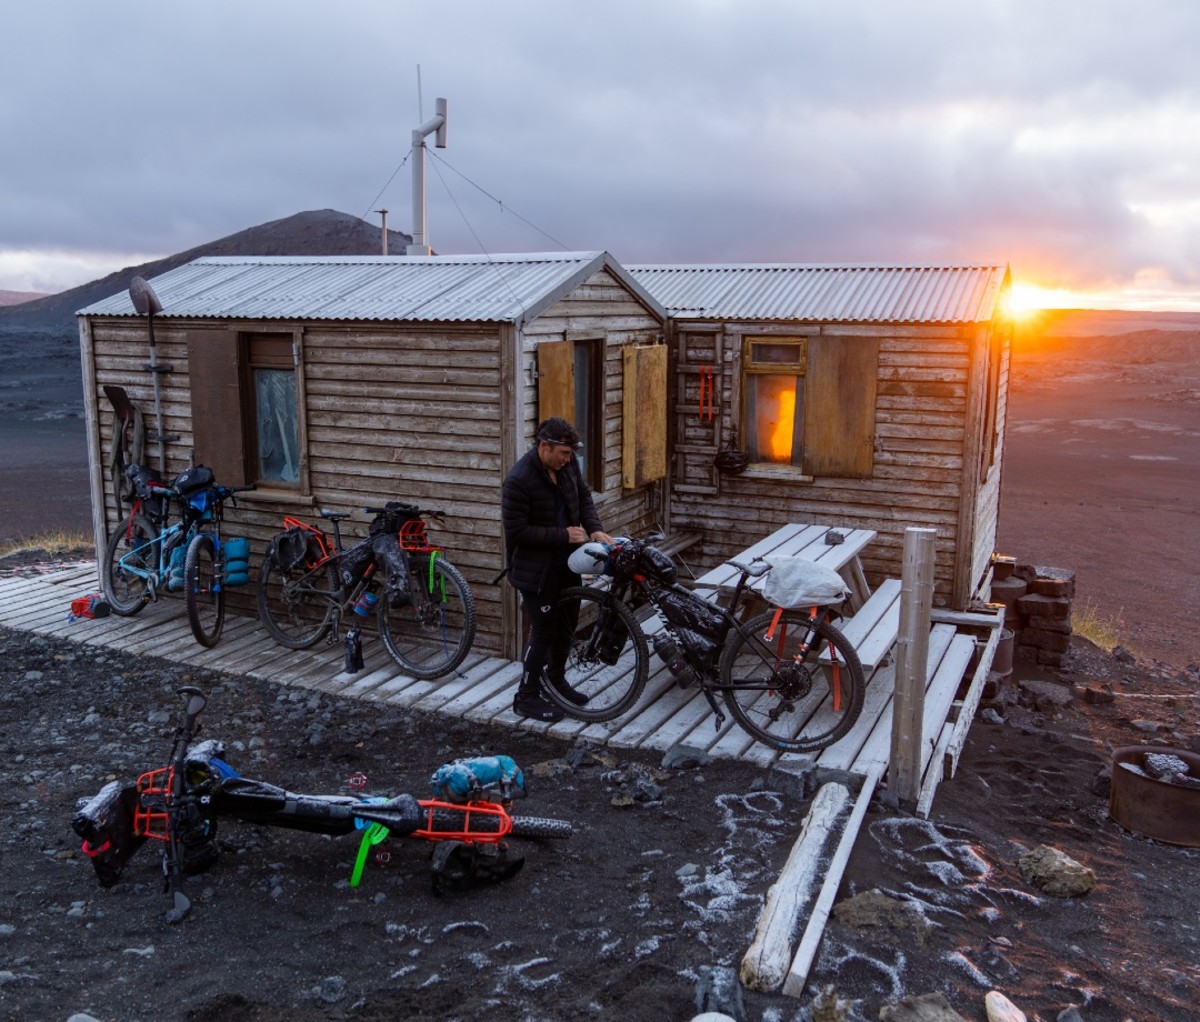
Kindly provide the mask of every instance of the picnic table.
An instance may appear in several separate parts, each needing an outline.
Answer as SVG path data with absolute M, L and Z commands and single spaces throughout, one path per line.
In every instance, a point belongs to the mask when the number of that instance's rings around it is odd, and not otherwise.
M 857 611 L 871 598 L 871 592 L 858 555 L 876 536 L 875 530 L 839 528 L 835 527 L 789 523 L 729 559 L 747 564 L 758 557 L 794 556 L 803 558 L 838 572 L 851 591 L 850 606 Z M 694 588 L 709 588 L 724 592 L 732 592 L 740 574 L 727 561 L 706 573 L 693 582 Z M 748 587 L 760 591 L 766 579 L 760 578 L 752 581 Z

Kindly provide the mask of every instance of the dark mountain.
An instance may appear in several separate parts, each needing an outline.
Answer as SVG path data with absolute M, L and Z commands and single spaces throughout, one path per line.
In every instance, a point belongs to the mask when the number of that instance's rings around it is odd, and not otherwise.
M 149 280 L 195 259 L 206 256 L 379 255 L 382 247 L 381 228 L 354 216 L 329 209 L 304 212 L 256 226 L 156 261 L 123 269 L 97 280 L 51 296 L 13 306 L 0 307 L 0 329 L 35 329 L 76 333 L 75 313 L 88 305 L 126 290 L 132 277 L 140 276 Z M 403 254 L 412 237 L 389 229 L 388 251 L 393 254 Z

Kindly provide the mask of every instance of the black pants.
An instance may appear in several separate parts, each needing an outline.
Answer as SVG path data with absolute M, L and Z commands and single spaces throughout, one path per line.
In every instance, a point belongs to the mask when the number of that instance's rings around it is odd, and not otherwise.
M 533 685 L 545 669 L 548 677 L 561 680 L 564 676 L 565 664 L 579 613 L 580 600 L 563 601 L 559 598 L 562 590 L 579 582 L 579 576 L 564 568 L 541 593 L 521 591 L 523 603 L 530 622 L 530 632 L 523 660 L 526 684 Z

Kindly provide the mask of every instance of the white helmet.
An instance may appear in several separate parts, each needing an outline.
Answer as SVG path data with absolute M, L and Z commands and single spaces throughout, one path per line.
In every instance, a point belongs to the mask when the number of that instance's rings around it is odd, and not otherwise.
M 585 543 L 573 551 L 568 558 L 568 565 L 573 572 L 582 575 L 600 575 L 605 573 L 609 565 L 608 547 L 602 543 L 593 541 Z

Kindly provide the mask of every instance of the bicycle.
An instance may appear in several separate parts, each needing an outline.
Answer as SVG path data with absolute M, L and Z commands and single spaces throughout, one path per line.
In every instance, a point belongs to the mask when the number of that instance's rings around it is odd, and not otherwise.
M 180 923 L 192 906 L 184 888 L 184 877 L 208 871 L 219 860 L 218 823 L 222 818 L 331 836 L 360 833 L 360 845 L 349 886 L 358 887 L 369 853 L 391 836 L 423 840 L 435 844 L 431 865 L 434 893 L 461 891 L 478 882 L 508 880 L 523 867 L 523 857 L 513 856 L 507 838 L 566 839 L 574 832 L 569 821 L 511 815 L 512 801 L 526 794 L 523 773 L 509 756 L 458 760 L 440 767 L 431 778 L 435 798 L 418 799 L 409 794 L 375 798 L 361 793 L 367 779 L 359 773 L 347 779 L 351 794 L 299 794 L 261 780 L 241 776 L 225 759 L 224 744 L 212 738 L 193 744 L 208 697 L 197 687 L 185 686 L 177 690 L 185 699 L 181 721 L 176 729 L 168 766 L 143 772 L 135 783 L 109 782 L 95 796 L 79 800 L 72 824 L 103 888 L 116 885 L 133 854 L 148 840 L 159 842 L 165 889 L 173 899 L 166 920 Z
M 326 637 L 331 644 L 339 639 L 342 620 L 351 611 L 365 618 L 374 606 L 378 631 L 391 658 L 412 677 L 427 680 L 443 676 L 461 665 L 474 640 L 477 620 L 473 593 L 463 574 L 447 560 L 441 548 L 429 542 L 425 520 L 444 518 L 443 513 L 391 500 L 383 507 L 364 507 L 362 512 L 374 515 L 368 538 L 343 551 L 340 525 L 351 513 L 322 510 L 318 514 L 333 525 L 333 540 L 317 527 L 290 516 L 284 518 L 285 531 L 275 537 L 259 573 L 257 592 L 259 616 L 275 640 L 292 649 L 307 649 Z
M 254 484 L 229 487 L 216 484 L 211 470 L 200 465 L 179 474 L 169 486 L 155 470 L 133 464 L 126 470 L 134 486 L 135 499 L 130 511 L 107 541 L 101 573 L 101 587 L 113 613 L 132 617 L 157 600 L 161 592 L 183 593 L 191 631 L 198 642 L 209 648 L 218 641 L 223 627 L 226 584 L 248 583 L 248 544 L 240 540 L 236 568 L 221 535 L 226 500 L 236 505 L 236 493 L 257 489 Z M 179 507 L 179 520 L 168 525 L 173 505 Z
M 568 715 L 585 721 L 607 721 L 631 708 L 643 692 L 649 673 L 649 644 L 635 611 L 655 612 L 662 625 L 652 639 L 654 650 L 680 687 L 699 686 L 715 716 L 717 731 L 726 721 L 714 695 L 719 692 L 734 722 L 757 740 L 779 751 L 810 752 L 825 748 L 845 736 L 861 712 L 866 684 L 857 652 L 834 623 L 839 614 L 829 602 L 791 611 L 778 607 L 744 621 L 739 613 L 749 581 L 766 575 L 772 566 L 758 558 L 750 565 L 729 561 L 741 573 L 728 605 L 722 607 L 678 583 L 674 562 L 649 542 L 623 538 L 611 546 L 590 542 L 572 553 L 571 566 L 577 573 L 603 577 L 602 584 L 565 588 L 559 598 L 573 624 L 566 661 L 566 682 L 589 697 L 587 704 L 579 707 L 548 684 L 543 691 Z

